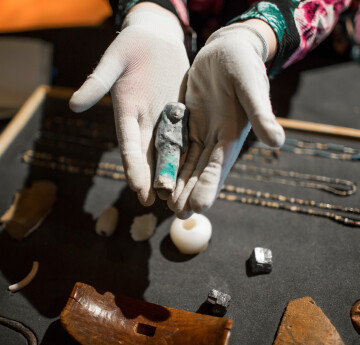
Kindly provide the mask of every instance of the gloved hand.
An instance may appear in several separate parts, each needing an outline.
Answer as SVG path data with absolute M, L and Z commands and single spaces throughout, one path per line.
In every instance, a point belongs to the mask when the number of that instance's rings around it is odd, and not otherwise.
M 173 101 L 178 101 L 180 86 L 189 67 L 189 63 L 184 43 L 184 35 L 180 23 L 173 14 L 146 9 L 138 9 L 128 14 L 124 22 L 122 30 L 108 48 L 94 71 L 87 79 L 78 91 L 74 93 L 70 101 L 70 108 L 76 112 L 83 112 L 97 103 L 110 89 L 113 103 L 117 135 L 125 171 L 130 188 L 136 192 L 141 203 L 147 206 L 152 204 L 155 199 L 155 194 L 152 188 L 153 162 L 153 131 L 159 116 L 166 103 Z
M 189 134 L 190 144 L 188 154 L 177 181 L 176 189 L 168 200 L 169 207 L 181 218 L 187 218 L 193 210 L 198 213 L 206 211 L 214 202 L 226 177 L 239 154 L 245 139 L 252 125 L 255 134 L 265 143 L 271 146 L 281 146 L 285 138 L 283 129 L 277 122 L 273 113 L 269 96 L 269 82 L 264 63 L 268 56 L 268 48 L 267 41 L 255 27 L 242 23 L 237 23 L 220 29 L 211 35 L 195 59 L 192 66 L 189 70 L 185 102 L 190 111 L 189 124 Z

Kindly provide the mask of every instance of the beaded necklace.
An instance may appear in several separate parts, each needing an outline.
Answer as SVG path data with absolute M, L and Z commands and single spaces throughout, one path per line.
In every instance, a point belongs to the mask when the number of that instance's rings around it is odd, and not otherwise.
M 304 187 L 322 190 L 341 196 L 348 196 L 354 194 L 357 188 L 353 181 L 318 175 L 306 174 L 293 171 L 289 171 L 277 169 L 272 169 L 237 163 L 235 163 L 229 175 L 229 176 L 254 180 L 268 182 L 272 182 L 294 186 Z
M 328 218 L 336 222 L 349 226 L 360 227 L 360 220 L 353 218 L 343 216 L 329 211 L 335 211 L 360 215 L 360 209 L 338 205 L 318 202 L 311 200 L 306 200 L 275 194 L 271 194 L 226 184 L 222 186 L 219 198 L 227 201 L 260 206 L 316 216 Z M 32 150 L 28 150 L 22 154 L 22 158 L 25 163 L 44 168 L 63 171 L 75 174 L 82 174 L 88 176 L 97 176 L 110 178 L 116 180 L 126 180 L 123 166 L 111 163 L 97 163 L 60 156 L 55 155 L 44 152 L 36 152 Z M 295 172 L 286 172 L 290 174 Z M 314 208 L 305 208 L 309 206 Z
M 360 149 L 353 148 L 338 144 L 330 143 L 322 143 L 318 142 L 302 141 L 295 139 L 287 138 L 284 144 L 279 150 L 293 153 L 299 155 L 306 155 L 326 158 L 331 159 L 353 161 L 360 161 Z M 250 147 L 248 150 L 248 155 L 252 155 L 255 156 L 260 154 L 263 155 L 267 154 L 269 156 L 272 154 L 277 155 L 279 149 L 264 148 Z

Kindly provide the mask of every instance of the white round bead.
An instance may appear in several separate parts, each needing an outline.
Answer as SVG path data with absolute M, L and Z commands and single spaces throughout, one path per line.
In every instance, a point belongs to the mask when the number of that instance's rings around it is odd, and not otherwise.
M 201 214 L 194 213 L 189 219 L 183 220 L 176 218 L 173 222 L 170 228 L 170 236 L 173 242 L 180 252 L 184 254 L 196 254 L 201 252 L 207 248 L 210 239 L 212 234 L 212 228 L 211 223 L 208 218 Z
M 118 210 L 114 207 L 113 206 L 106 208 L 101 214 L 96 223 L 95 230 L 98 235 L 107 237 L 112 235 L 115 231 L 117 225 L 118 219 Z

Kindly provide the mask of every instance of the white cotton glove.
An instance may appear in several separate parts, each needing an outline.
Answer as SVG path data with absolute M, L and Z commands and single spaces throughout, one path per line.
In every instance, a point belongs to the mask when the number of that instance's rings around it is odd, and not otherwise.
M 74 93 L 70 101 L 70 108 L 76 112 L 83 112 L 97 103 L 110 89 L 113 103 L 117 135 L 125 171 L 130 188 L 136 192 L 140 201 L 143 205 L 151 205 L 155 199 L 155 194 L 152 188 L 153 162 L 153 131 L 159 116 L 166 103 L 179 100 L 179 90 L 184 77 L 189 67 L 189 63 L 184 43 L 184 35 L 180 24 L 174 16 L 147 9 L 138 9 L 130 13 L 125 19 L 122 30 L 106 51 L 95 70 L 88 78 L 78 91 Z
M 269 82 L 264 64 L 268 55 L 268 44 L 257 29 L 246 24 L 238 23 L 220 29 L 210 36 L 205 45 L 198 54 L 192 66 L 189 70 L 185 102 L 190 111 L 189 126 L 189 134 L 190 144 L 188 153 L 178 179 L 176 189 L 168 200 L 169 207 L 181 218 L 186 218 L 194 211 L 198 213 L 206 211 L 214 202 L 226 177 L 239 154 L 245 139 L 252 125 L 255 134 L 265 143 L 271 146 L 281 146 L 285 138 L 283 129 L 275 119 L 269 97 Z

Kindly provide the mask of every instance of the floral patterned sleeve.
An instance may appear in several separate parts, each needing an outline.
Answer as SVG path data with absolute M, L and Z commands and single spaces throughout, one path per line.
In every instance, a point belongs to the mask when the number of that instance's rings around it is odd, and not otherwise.
M 239 12 L 235 11 L 230 18 L 235 14 L 236 17 L 227 23 L 227 25 L 240 20 L 245 20 L 253 18 L 257 18 L 265 21 L 272 27 L 277 37 L 278 43 L 278 50 L 274 59 L 268 69 L 268 75 L 271 77 L 295 62 L 302 59 L 308 52 L 314 48 L 330 34 L 337 22 L 340 14 L 350 6 L 352 0 L 265 0 L 253 3 L 245 12 Z M 180 19 L 186 34 L 187 30 L 191 33 L 189 22 L 187 7 L 187 0 L 109 0 L 116 15 L 116 21 L 119 28 L 123 19 L 131 8 L 138 3 L 146 1 L 150 1 L 159 5 L 173 12 Z M 197 7 L 206 9 L 207 4 L 211 7 L 219 7 L 219 13 L 214 15 L 220 17 L 221 8 L 227 3 L 243 2 L 246 7 L 246 2 L 254 0 L 188 0 L 192 9 Z M 220 6 L 214 6 L 214 3 L 220 3 Z M 237 13 L 241 14 L 236 16 Z
M 308 52 L 314 48 L 329 35 L 338 20 L 340 13 L 350 6 L 351 0 L 268 0 L 254 3 L 246 12 L 230 21 L 229 24 L 239 20 L 246 20 L 252 18 L 257 18 L 266 21 L 273 28 L 278 40 L 278 51 L 268 71 L 269 76 L 273 76 L 283 69 L 304 57 Z

